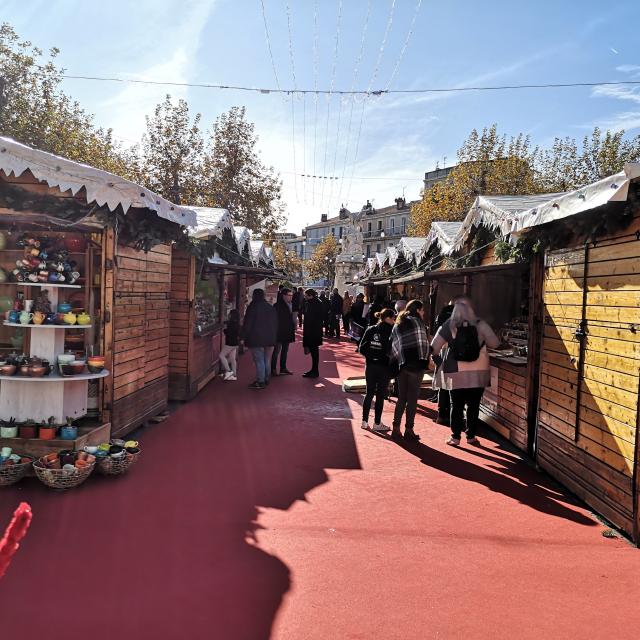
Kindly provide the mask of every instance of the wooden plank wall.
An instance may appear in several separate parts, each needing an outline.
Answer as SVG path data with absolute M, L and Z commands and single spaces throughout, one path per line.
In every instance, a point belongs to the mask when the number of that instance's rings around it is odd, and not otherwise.
M 640 243 L 635 234 L 640 228 L 640 219 L 635 218 L 630 227 L 615 237 L 600 241 L 589 250 L 587 278 L 586 314 L 588 334 L 586 338 L 583 374 L 579 381 L 579 363 L 580 345 L 574 334 L 581 320 L 584 270 L 584 250 L 552 252 L 545 273 L 545 316 L 540 383 L 540 398 L 538 416 L 537 448 L 539 464 L 617 526 L 632 534 L 634 516 L 633 491 L 640 364 L 640 332 L 631 323 L 640 323 Z M 576 435 L 576 415 L 579 383 L 581 387 L 578 431 Z
M 193 314 L 193 282 L 195 266 L 195 261 L 193 257 L 184 252 L 175 250 L 172 256 L 171 290 L 170 309 L 170 337 L 169 396 L 171 400 L 184 400 L 188 397 L 189 355 L 194 323 Z
M 527 367 L 514 365 L 509 363 L 492 360 L 492 366 L 498 366 L 498 382 L 497 397 L 486 391 L 481 407 L 483 420 L 502 435 L 523 451 L 527 451 L 527 406 L 526 383 Z
M 116 245 L 116 257 L 113 314 L 113 428 L 114 435 L 126 433 L 166 407 L 167 396 L 169 353 L 169 313 L 171 277 L 171 247 L 167 245 L 157 246 L 147 253 L 126 246 Z

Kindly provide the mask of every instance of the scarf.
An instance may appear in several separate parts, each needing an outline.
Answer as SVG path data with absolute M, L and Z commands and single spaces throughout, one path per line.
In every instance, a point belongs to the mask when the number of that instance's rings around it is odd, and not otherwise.
M 403 366 L 407 360 L 407 355 L 411 352 L 416 355 L 418 360 L 427 360 L 429 353 L 429 345 L 425 326 L 419 318 L 412 316 L 406 316 L 401 324 L 394 325 L 391 336 L 392 343 L 391 348 L 391 359 L 397 363 L 399 368 Z

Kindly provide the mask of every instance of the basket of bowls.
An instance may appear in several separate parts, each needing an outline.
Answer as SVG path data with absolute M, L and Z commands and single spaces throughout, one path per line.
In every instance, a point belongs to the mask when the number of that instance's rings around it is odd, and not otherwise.
M 48 487 L 61 490 L 75 488 L 84 482 L 94 470 L 96 463 L 96 457 L 84 451 L 61 451 L 51 453 L 38 459 L 33 465 L 34 470 L 39 480 Z
M 120 475 L 126 472 L 132 464 L 136 462 L 139 456 L 140 450 L 137 441 L 132 441 L 112 440 L 109 444 L 105 443 L 97 447 L 96 454 L 98 471 L 104 475 Z M 87 449 L 93 449 L 88 446 Z
M 33 458 L 13 453 L 11 449 L 7 447 L 3 447 L 0 451 L 0 486 L 8 486 L 16 483 L 27 475 L 33 462 Z

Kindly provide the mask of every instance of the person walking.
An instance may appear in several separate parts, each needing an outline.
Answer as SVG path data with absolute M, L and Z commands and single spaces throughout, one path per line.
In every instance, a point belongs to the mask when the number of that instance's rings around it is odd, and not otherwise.
M 329 332 L 329 325 L 331 308 L 329 299 L 325 290 L 322 290 L 319 297 L 319 302 L 321 303 L 323 312 L 323 325 L 324 335 L 328 338 Z
M 296 290 L 295 287 L 292 290 L 292 294 L 291 303 L 294 325 L 296 328 L 298 325 L 298 319 L 301 312 L 301 308 L 303 301 L 303 296 L 301 290 Z
M 287 357 L 289 348 L 289 344 L 295 341 L 295 330 L 296 324 L 293 316 L 292 305 L 293 291 L 287 288 L 283 288 L 280 295 L 280 299 L 274 305 L 277 315 L 277 341 L 272 354 L 271 361 L 271 376 L 286 375 L 292 375 L 292 372 L 287 369 Z M 277 369 L 278 355 L 280 359 L 280 370 L 278 375 Z
M 252 296 L 252 302 L 248 305 L 245 316 L 242 333 L 245 342 L 252 354 L 256 371 L 256 380 L 249 386 L 253 389 L 263 389 L 269 382 L 271 366 L 271 357 L 273 349 L 277 341 L 277 333 L 278 325 L 276 309 L 266 301 L 264 289 L 254 289 Z
M 342 296 L 340 296 L 338 289 L 335 288 L 330 299 L 330 336 L 340 338 L 340 323 L 342 318 L 343 300 Z
M 438 417 L 436 422 L 441 425 L 450 426 L 450 410 L 451 406 L 449 390 L 442 388 L 438 390 Z M 454 308 L 454 304 L 452 300 L 446 305 L 444 306 L 436 317 L 434 327 L 436 331 L 450 318 Z
M 402 416 L 406 411 L 404 439 L 410 442 L 419 440 L 419 436 L 414 432 L 414 424 L 419 394 L 424 374 L 428 364 L 429 346 L 426 329 L 424 322 L 424 307 L 422 302 L 414 299 L 410 301 L 397 318 L 391 334 L 391 360 L 398 372 L 396 376 L 398 391 L 398 397 L 393 420 L 392 439 L 398 439 L 402 438 L 400 427 Z
M 222 375 L 224 381 L 237 381 L 237 354 L 239 345 L 240 319 L 239 313 L 237 309 L 231 309 L 229 313 L 224 331 L 225 343 L 220 352 L 219 357 L 220 363 L 224 371 Z
M 372 325 L 376 323 L 376 314 L 384 308 L 384 301 L 382 296 L 376 296 L 374 302 L 370 305 L 367 316 L 367 324 Z
M 306 353 L 311 355 L 312 363 L 311 369 L 302 375 L 303 377 L 312 378 L 319 378 L 319 348 L 323 341 L 323 330 L 325 315 L 324 307 L 318 298 L 316 290 L 310 289 L 305 290 L 305 309 L 303 329 L 303 347 Z
M 452 432 L 446 443 L 452 446 L 459 446 L 462 433 L 465 429 L 465 408 L 467 444 L 480 445 L 476 435 L 478 425 L 480 404 L 485 388 L 490 385 L 490 362 L 487 348 L 498 348 L 500 341 L 487 322 L 478 318 L 469 297 L 462 296 L 456 299 L 451 317 L 442 324 L 431 343 L 432 357 L 437 368 L 434 378 L 434 388 L 450 390 L 451 401 L 450 422 Z
M 297 292 L 298 300 L 298 325 L 301 329 L 303 325 L 303 320 L 305 304 L 304 291 L 302 287 L 299 287 Z
M 348 291 L 345 291 L 343 297 L 343 301 L 342 318 L 344 334 L 348 336 L 349 334 L 349 329 L 351 309 L 353 302 L 353 298 Z
M 376 313 L 377 323 L 367 328 L 359 344 L 359 351 L 366 359 L 365 375 L 366 383 L 366 391 L 363 403 L 362 428 L 369 429 L 368 420 L 373 398 L 375 394 L 374 424 L 372 430 L 376 432 L 384 432 L 389 431 L 388 427 L 382 423 L 382 413 L 391 375 L 390 366 L 391 334 L 395 319 L 395 314 L 393 310 L 388 308 Z

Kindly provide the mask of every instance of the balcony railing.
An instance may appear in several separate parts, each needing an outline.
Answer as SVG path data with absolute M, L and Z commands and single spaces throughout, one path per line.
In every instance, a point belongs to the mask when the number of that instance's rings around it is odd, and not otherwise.
M 381 238 L 384 232 L 384 237 L 391 238 L 400 237 L 407 234 L 405 229 L 404 231 L 401 227 L 399 228 L 377 229 L 369 230 L 365 231 L 363 235 L 365 240 L 368 239 Z

